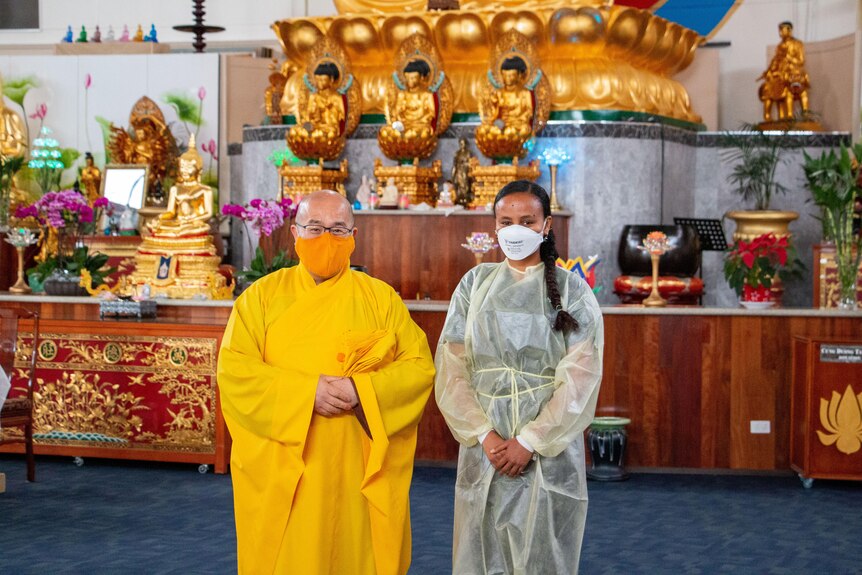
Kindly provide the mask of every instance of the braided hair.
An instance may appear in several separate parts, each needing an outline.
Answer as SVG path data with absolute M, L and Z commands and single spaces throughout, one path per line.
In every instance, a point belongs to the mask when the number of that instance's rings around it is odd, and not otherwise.
M 556 313 L 553 330 L 567 332 L 578 331 L 579 325 L 576 319 L 567 311 L 563 309 L 556 277 L 556 260 L 558 256 L 553 229 L 550 229 L 540 247 L 540 258 L 545 265 L 544 274 L 545 282 L 549 300 Z M 538 199 L 542 206 L 543 214 L 546 220 L 551 214 L 550 199 L 546 191 L 540 186 L 528 180 L 517 180 L 509 183 L 500 190 L 495 198 L 493 205 L 495 214 L 497 204 L 506 196 L 517 193 L 529 193 Z

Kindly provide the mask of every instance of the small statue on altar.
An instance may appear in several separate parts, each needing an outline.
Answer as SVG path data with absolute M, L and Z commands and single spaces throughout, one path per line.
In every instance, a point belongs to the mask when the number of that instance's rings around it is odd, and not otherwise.
M 283 114 L 281 108 L 281 101 L 284 94 L 285 86 L 289 77 L 294 71 L 287 62 L 279 71 L 278 58 L 273 58 L 270 67 L 271 72 L 268 78 L 269 84 L 265 90 L 264 95 L 264 101 L 266 114 L 271 124 L 281 124 Z
M 130 40 L 130 35 L 129 31 L 128 26 L 124 24 L 120 39 L 118 40 L 121 42 L 129 42 Z
M 464 138 L 459 138 L 459 147 L 454 156 L 451 174 L 455 195 L 454 199 L 455 203 L 466 207 L 472 200 L 471 191 L 470 164 L 471 156 L 467 146 L 467 140 Z
M 387 122 L 378 132 L 378 142 L 381 150 L 388 158 L 399 161 L 426 158 L 432 154 L 437 144 L 437 138 L 448 126 L 451 119 L 453 100 L 451 83 L 445 74 L 435 47 L 427 38 L 419 34 L 414 34 L 403 41 L 396 58 L 398 65 L 392 76 L 394 82 L 387 88 L 385 113 Z
M 488 80 L 480 100 L 480 115 L 482 123 L 476 130 L 476 143 L 481 152 L 489 158 L 506 160 L 527 155 L 523 144 L 544 127 L 550 112 L 550 87 L 538 64 L 534 46 L 525 36 L 514 30 L 503 35 L 497 43 L 491 66 L 487 76 Z
M 359 87 L 350 71 L 347 55 L 339 45 L 327 38 L 322 38 L 315 47 L 302 81 L 304 88 L 300 92 L 296 111 L 297 125 L 289 130 L 286 143 L 297 157 L 311 161 L 337 159 L 343 150 L 347 136 L 357 127 L 361 111 L 360 107 L 361 95 Z
M 111 124 L 110 129 L 111 133 L 108 148 L 113 162 L 121 164 L 145 164 L 149 166 L 148 179 L 148 188 L 153 189 L 156 181 L 164 179 L 177 154 L 176 142 L 168 127 L 163 114 L 154 101 L 144 95 L 135 105 L 130 114 L 130 127 L 129 131 Z
M 368 178 L 366 174 L 362 174 L 361 183 L 356 194 L 356 199 L 360 204 L 363 209 L 368 209 L 370 206 L 370 199 L 373 187 L 373 183 Z
M 102 174 L 98 167 L 95 166 L 93 154 L 86 151 L 85 158 L 85 165 L 82 169 L 80 175 L 80 181 L 84 189 L 84 194 L 87 198 L 88 202 L 91 206 L 101 195 L 101 186 Z
M 102 41 L 101 37 L 101 33 L 99 25 L 95 25 L 95 30 L 92 37 L 91 42 L 96 43 L 101 43 Z
M 81 30 L 77 39 L 76 38 L 76 42 L 81 43 L 87 43 L 88 41 L 87 33 L 86 29 L 84 25 L 81 25 Z
M 388 177 L 386 185 L 383 189 L 383 193 L 379 205 L 382 207 L 393 207 L 398 205 L 399 199 L 399 191 L 394 177 Z
M 179 159 L 178 181 L 169 189 L 166 211 L 148 226 L 153 235 L 176 237 L 205 234 L 211 230 L 209 222 L 213 215 L 213 189 L 201 183 L 200 176 L 204 161 L 196 149 L 193 133 L 190 137 L 188 150 Z
M 779 24 L 779 33 L 781 40 L 767 69 L 757 80 L 764 80 L 759 89 L 759 97 L 763 103 L 763 116 L 765 123 L 776 120 L 792 120 L 797 116 L 794 111 L 794 102 L 799 102 L 800 116 L 804 118 L 809 115 L 808 90 L 810 86 L 809 77 L 805 69 L 805 53 L 803 43 L 792 36 L 793 24 L 786 21 Z M 777 119 L 773 115 L 773 108 L 777 109 Z
M 66 32 L 64 36 L 61 40 L 61 42 L 66 43 L 72 43 L 74 34 L 71 25 L 68 25 L 67 28 Z
M 134 42 L 143 42 L 144 40 L 143 36 L 143 32 L 141 24 L 137 24 L 137 29 L 134 36 L 132 40 Z
M 158 43 L 157 33 L 154 24 L 152 24 L 148 34 L 144 37 L 144 41 L 147 42 Z
M 454 205 L 453 197 L 454 187 L 451 181 L 445 181 L 442 185 L 436 205 L 439 208 L 452 208 Z
M 109 25 L 108 31 L 105 40 L 105 42 L 113 42 L 116 40 L 115 36 L 115 32 L 112 25 Z

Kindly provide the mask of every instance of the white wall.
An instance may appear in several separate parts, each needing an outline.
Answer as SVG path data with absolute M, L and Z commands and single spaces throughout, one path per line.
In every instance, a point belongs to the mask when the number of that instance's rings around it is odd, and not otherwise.
M 777 24 L 785 19 L 794 22 L 796 37 L 804 41 L 826 40 L 853 33 L 859 28 L 860 0 L 744 0 L 722 29 L 713 37 L 713 41 L 729 41 L 731 46 L 720 49 L 720 75 L 719 122 L 713 129 L 733 129 L 744 121 L 752 122 L 760 119 L 761 109 L 755 80 L 767 65 L 767 47 L 778 42 Z M 172 31 L 172 25 L 192 23 L 191 2 L 176 0 L 81 0 L 74 2 L 63 0 L 42 0 L 42 30 L 34 32 L 0 32 L 0 46 L 14 44 L 52 44 L 62 37 L 68 24 L 72 25 L 76 36 L 83 22 L 90 32 L 97 22 L 105 29 L 112 23 L 118 35 L 123 23 L 128 23 L 133 32 L 139 22 L 148 30 L 151 23 L 155 23 L 161 42 L 189 43 L 190 35 Z M 333 0 L 256 0 L 252 2 L 240 2 L 236 0 L 209 0 L 206 4 L 207 13 L 205 23 L 224 26 L 227 31 L 206 37 L 211 48 L 221 42 L 247 42 L 274 45 L 278 42 L 269 26 L 276 20 L 306 14 L 315 15 L 335 14 Z

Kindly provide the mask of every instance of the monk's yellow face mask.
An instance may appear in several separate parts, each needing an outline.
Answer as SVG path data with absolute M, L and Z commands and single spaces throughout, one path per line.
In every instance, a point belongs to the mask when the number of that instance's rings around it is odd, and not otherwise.
M 296 253 L 307 270 L 312 274 L 320 278 L 327 279 L 336 275 L 349 264 L 349 259 L 355 248 L 355 243 L 353 235 L 345 237 L 336 237 L 329 233 L 323 233 L 319 236 L 311 238 L 297 237 L 295 243 Z

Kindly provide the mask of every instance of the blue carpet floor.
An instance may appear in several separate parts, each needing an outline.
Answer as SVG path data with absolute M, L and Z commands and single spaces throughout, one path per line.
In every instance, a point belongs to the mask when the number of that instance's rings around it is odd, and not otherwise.
M 582 574 L 857 574 L 862 573 L 862 483 L 819 481 L 808 491 L 794 477 L 720 476 L 654 474 L 634 474 L 629 481 L 620 483 L 589 482 L 590 504 L 581 565 Z M 235 573 L 235 544 L 230 477 L 199 474 L 195 466 L 112 462 L 89 459 L 83 467 L 75 467 L 68 458 L 38 458 L 36 484 L 25 483 L 23 461 L 15 456 L 0 456 L 0 471 L 7 475 L 7 492 L 0 495 L 0 573 L 5 575 L 54 574 L 224 574 Z M 450 572 L 451 535 L 454 469 L 417 467 L 411 494 L 414 537 L 412 575 L 436 575 Z

